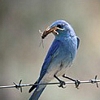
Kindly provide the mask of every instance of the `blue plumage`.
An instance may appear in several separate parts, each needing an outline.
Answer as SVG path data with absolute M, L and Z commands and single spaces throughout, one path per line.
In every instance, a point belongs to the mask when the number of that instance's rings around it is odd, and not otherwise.
M 77 52 L 77 48 L 79 47 L 79 39 L 76 35 L 73 29 L 66 21 L 62 20 L 58 20 L 54 22 L 50 27 L 50 29 L 55 28 L 53 27 L 58 27 L 58 29 L 56 29 L 56 33 L 54 33 L 55 37 L 55 38 L 49 50 L 42 66 L 42 67 L 39 78 L 38 79 L 35 83 L 36 84 L 43 83 L 47 83 L 51 81 L 54 77 L 55 74 L 57 77 L 62 75 L 65 74 L 66 68 L 71 65 L 74 59 Z M 29 91 L 30 93 L 34 88 L 35 90 L 29 100 L 38 100 L 38 99 L 43 91 L 45 89 L 46 85 L 33 85 Z

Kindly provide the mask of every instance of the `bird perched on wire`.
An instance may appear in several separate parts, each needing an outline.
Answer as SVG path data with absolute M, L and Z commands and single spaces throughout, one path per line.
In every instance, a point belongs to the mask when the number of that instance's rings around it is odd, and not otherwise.
M 51 80 L 55 78 L 60 82 L 60 86 L 58 87 L 63 87 L 64 84 L 65 86 L 65 82 L 59 79 L 59 76 L 64 75 L 66 71 L 67 67 L 70 67 L 76 55 L 78 47 L 79 47 L 79 39 L 76 35 L 73 29 L 70 24 L 63 20 L 58 20 L 54 22 L 43 32 L 43 33 L 41 37 L 42 37 L 43 40 L 48 34 L 53 33 L 55 37 L 55 38 L 48 52 L 41 69 L 40 75 L 38 79 L 30 89 L 29 92 L 30 92 L 34 89 L 35 89 L 29 100 L 38 100 L 41 94 L 45 88 L 46 86 L 46 84 L 44 85 L 38 85 L 38 84 L 47 83 L 51 81 Z

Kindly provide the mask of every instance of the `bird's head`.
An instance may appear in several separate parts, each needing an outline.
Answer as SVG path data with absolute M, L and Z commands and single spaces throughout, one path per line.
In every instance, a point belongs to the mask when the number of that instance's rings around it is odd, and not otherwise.
M 55 37 L 67 36 L 65 37 L 71 36 L 75 36 L 75 33 L 73 29 L 70 24 L 63 20 L 58 20 L 56 21 L 49 26 L 48 27 L 43 33 L 42 35 L 42 39 L 44 39 L 48 34 L 52 33 L 56 36 Z

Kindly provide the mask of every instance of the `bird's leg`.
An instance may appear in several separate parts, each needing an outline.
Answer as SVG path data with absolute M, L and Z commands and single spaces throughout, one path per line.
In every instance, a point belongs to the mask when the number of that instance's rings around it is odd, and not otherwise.
M 64 74 L 63 77 L 75 82 L 75 86 L 78 90 L 79 84 L 80 86 L 80 81 L 69 77 Z
M 60 79 L 55 75 L 54 76 L 60 83 L 59 87 L 66 88 L 64 86 L 66 83 Z

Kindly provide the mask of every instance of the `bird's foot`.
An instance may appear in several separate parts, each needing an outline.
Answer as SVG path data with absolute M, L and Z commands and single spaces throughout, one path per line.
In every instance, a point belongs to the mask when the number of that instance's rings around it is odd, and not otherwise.
M 63 77 L 75 82 L 75 86 L 78 90 L 79 89 L 78 86 L 79 88 L 80 82 L 80 81 L 69 77 L 64 74 Z
M 67 88 L 63 86 L 66 84 L 64 81 L 61 80 L 59 81 L 60 83 L 59 87 L 65 88 Z
M 66 83 L 58 78 L 55 74 L 54 77 L 58 80 L 60 84 L 59 87 L 66 88 L 64 86 Z

